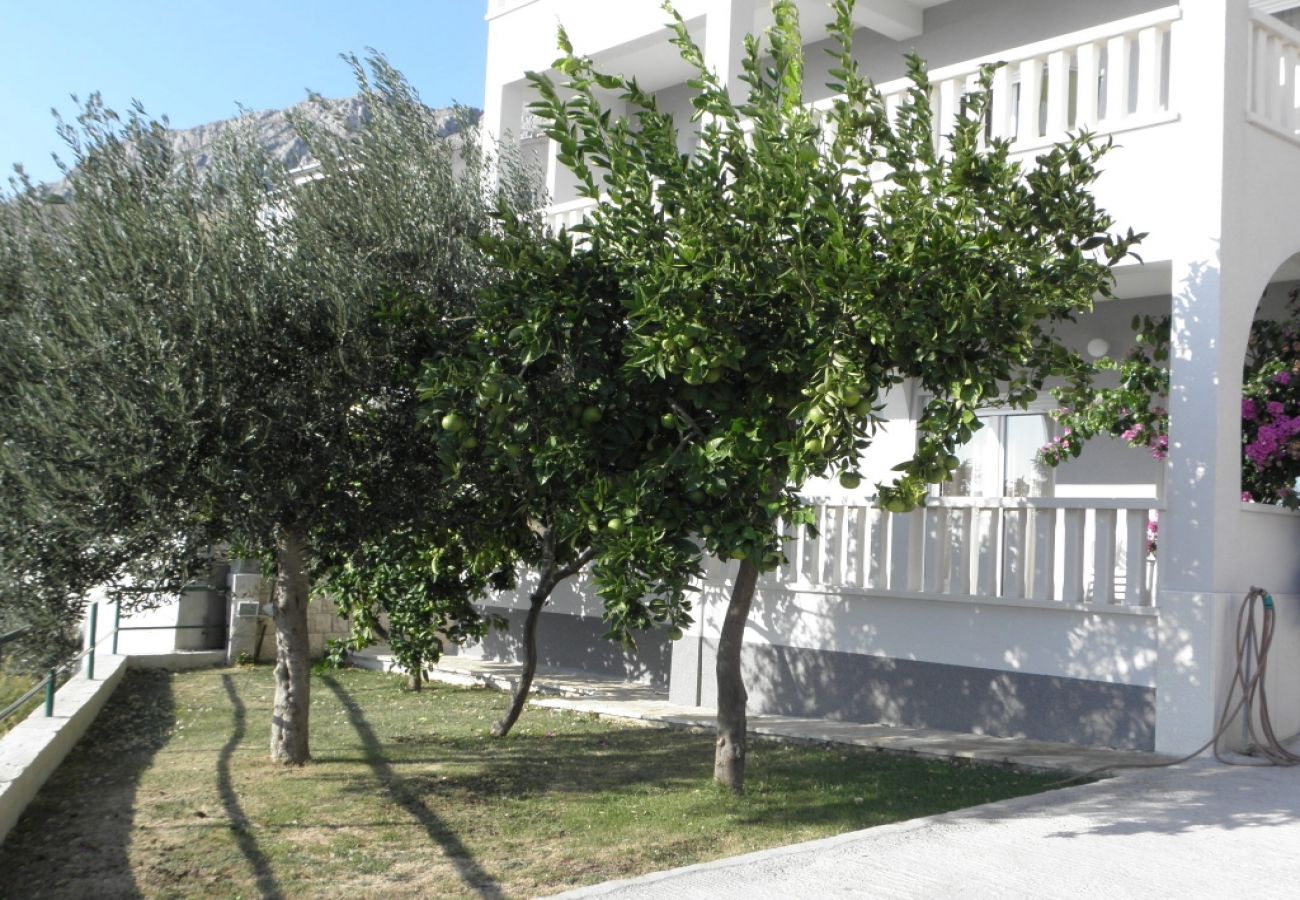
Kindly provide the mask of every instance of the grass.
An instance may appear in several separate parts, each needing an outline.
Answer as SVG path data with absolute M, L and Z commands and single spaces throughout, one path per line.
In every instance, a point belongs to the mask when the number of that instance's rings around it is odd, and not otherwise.
M 6 708 L 34 686 L 37 682 L 36 678 L 11 674 L 0 671 L 0 710 Z M 43 702 L 43 695 L 39 694 L 0 722 L 0 736 L 2 736 L 24 719 Z
M 737 799 L 711 786 L 712 740 L 708 735 L 615 724 L 579 715 L 530 708 L 507 741 L 492 740 L 485 733 L 505 702 L 501 694 L 431 685 L 423 693 L 403 693 L 395 677 L 351 670 L 314 677 L 312 685 L 312 764 L 303 768 L 275 768 L 267 762 L 272 684 L 268 668 L 177 674 L 131 671 L 91 730 L 50 781 L 0 849 L 0 895 L 21 884 L 24 897 L 144 896 L 148 897 L 355 896 L 466 897 L 531 896 L 1040 791 L 1058 777 L 820 746 L 757 743 L 750 751 L 748 793 Z

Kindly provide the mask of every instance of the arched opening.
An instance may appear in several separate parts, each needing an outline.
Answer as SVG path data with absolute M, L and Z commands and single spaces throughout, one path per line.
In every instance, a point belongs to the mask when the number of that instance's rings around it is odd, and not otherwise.
M 1300 478 L 1300 252 L 1292 255 L 1276 269 L 1258 301 L 1242 357 L 1240 490 L 1242 502 L 1300 509 L 1297 483 Z

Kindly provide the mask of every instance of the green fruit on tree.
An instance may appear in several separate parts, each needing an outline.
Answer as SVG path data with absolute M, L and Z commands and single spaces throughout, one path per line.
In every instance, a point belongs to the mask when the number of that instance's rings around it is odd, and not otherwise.
M 683 636 L 683 632 L 681 628 L 677 627 L 673 627 L 667 630 L 667 636 L 669 640 L 674 641 L 680 640 Z
M 696 489 L 689 492 L 687 496 L 691 503 L 697 505 L 703 505 L 707 500 L 707 496 L 704 491 Z
M 603 415 L 602 411 L 597 407 L 593 405 L 588 405 L 581 411 L 581 418 L 584 423 L 589 425 L 593 425 L 599 422 Z
M 855 472 L 841 472 L 838 480 L 841 487 L 847 490 L 855 490 L 861 485 L 861 476 Z
M 804 450 L 811 454 L 821 454 L 824 450 L 825 446 L 822 439 L 814 437 L 805 441 Z
M 708 536 L 712 534 L 714 530 L 713 526 L 706 524 L 701 527 L 701 534 L 704 536 Z
M 826 421 L 827 417 L 825 412 L 821 408 L 814 407 L 808 414 L 808 422 L 814 425 L 821 425 Z
M 722 373 L 720 369 L 716 368 L 710 368 L 707 372 L 704 379 L 706 383 L 710 384 L 717 383 L 721 378 Z
M 469 435 L 462 440 L 461 443 L 462 448 L 469 450 L 475 449 L 478 445 L 478 440 L 473 435 Z
M 842 405 L 847 408 L 854 408 L 859 404 L 862 398 L 860 391 L 853 387 L 849 387 L 842 392 L 841 397 Z
M 624 529 L 624 523 L 622 519 L 616 517 L 608 520 L 607 525 L 608 530 L 613 533 L 616 534 L 622 533 Z
M 678 421 L 675 415 L 671 413 L 665 413 L 660 420 L 662 426 L 666 429 L 672 430 L 678 428 Z
M 853 409 L 854 414 L 860 417 L 865 417 L 870 415 L 873 411 L 873 407 L 870 401 L 863 399 L 856 404 Z
M 451 433 L 456 433 L 462 431 L 466 426 L 465 422 L 459 414 L 455 412 L 450 412 L 442 417 L 440 424 L 442 429 Z
M 517 326 L 512 328 L 507 337 L 510 342 L 516 344 L 523 341 L 525 334 L 525 329 L 521 326 Z
M 522 446 L 514 443 L 510 443 L 503 445 L 502 450 L 505 455 L 511 459 L 518 459 L 522 453 Z

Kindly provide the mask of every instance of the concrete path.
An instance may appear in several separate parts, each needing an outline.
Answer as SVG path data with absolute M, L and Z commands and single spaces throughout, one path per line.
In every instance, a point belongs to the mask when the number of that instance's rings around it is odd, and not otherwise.
M 817 897 L 918 898 L 1034 898 L 1300 898 L 1300 769 L 1245 769 L 1200 762 L 1172 768 L 1125 774 L 1106 781 L 988 805 L 565 893 L 564 898 L 661 898 L 710 900 Z
M 888 725 L 852 723 L 751 713 L 748 722 L 750 734 L 789 740 L 837 743 L 906 754 L 968 759 L 981 762 L 1012 765 L 1028 769 L 1084 772 L 1107 766 L 1160 761 L 1156 754 L 1081 747 L 1075 745 L 994 737 Z M 683 706 L 669 703 L 666 692 L 571 670 L 539 670 L 535 681 L 533 705 L 595 714 L 606 717 L 650 722 L 672 727 L 713 729 L 716 712 L 710 708 Z M 481 684 L 511 690 L 521 669 L 517 664 L 445 656 L 430 674 L 434 679 L 465 685 Z M 367 663 L 376 667 L 387 667 L 392 660 L 381 654 L 372 654 Z

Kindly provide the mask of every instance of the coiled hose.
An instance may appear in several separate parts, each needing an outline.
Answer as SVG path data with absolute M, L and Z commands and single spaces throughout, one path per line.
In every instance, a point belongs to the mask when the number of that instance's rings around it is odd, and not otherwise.
M 1214 735 L 1191 753 L 1175 760 L 1146 763 L 1117 764 L 1097 768 L 1053 784 L 1062 785 L 1119 770 L 1167 767 L 1187 762 L 1212 748 L 1215 758 L 1224 764 L 1243 766 L 1292 766 L 1300 764 L 1300 755 L 1290 750 L 1276 736 L 1268 706 L 1265 679 L 1271 646 L 1276 628 L 1276 609 L 1272 596 L 1262 588 L 1252 587 L 1244 598 L 1236 617 L 1235 670 Z M 1238 715 L 1244 712 L 1246 731 L 1252 743 L 1248 756 L 1235 755 L 1226 758 L 1221 747 L 1222 738 Z M 1257 609 L 1261 610 L 1257 627 Z

